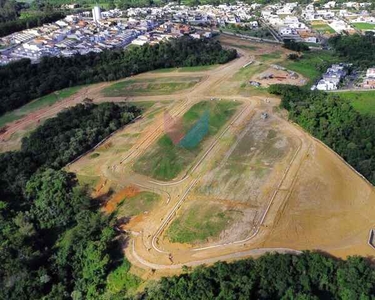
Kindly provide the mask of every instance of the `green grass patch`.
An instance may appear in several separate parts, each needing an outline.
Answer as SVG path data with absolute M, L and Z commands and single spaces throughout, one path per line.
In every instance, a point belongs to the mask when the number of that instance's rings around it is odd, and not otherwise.
M 93 176 L 77 174 L 77 177 L 79 184 L 83 186 L 86 185 L 90 187 L 93 187 L 99 182 L 100 178 L 101 177 L 97 176 L 93 175 Z
M 245 84 L 247 84 L 251 77 L 253 77 L 255 74 L 260 73 L 268 69 L 269 67 L 268 65 L 262 64 L 256 64 L 252 63 L 254 64 L 249 65 L 244 68 L 242 68 L 234 75 L 233 79 L 236 81 L 244 81 Z
M 221 206 L 214 204 L 206 204 L 202 205 L 192 205 L 189 210 L 175 219 L 167 230 L 167 236 L 171 242 L 190 243 L 202 242 L 210 238 L 218 237 L 223 230 L 231 224 L 238 212 L 234 211 L 224 211 Z
M 177 144 L 176 146 L 168 135 L 163 135 L 152 148 L 142 155 L 134 165 L 134 170 L 139 173 L 161 180 L 171 180 L 180 174 L 197 156 L 201 150 L 201 143 L 197 146 L 191 149 L 186 149 Z M 230 118 L 235 112 L 239 103 L 231 101 L 203 101 L 196 104 L 187 111 L 183 116 L 181 121 L 184 134 L 186 134 L 204 114 L 208 109 L 209 115 L 209 123 L 208 132 L 203 140 L 217 133 L 220 129 Z
M 121 82 L 116 83 L 102 90 L 103 95 L 107 97 L 136 96 L 143 95 L 163 95 L 170 94 L 186 89 L 190 88 L 197 84 L 202 78 L 200 77 L 177 77 L 173 78 L 163 78 L 141 79 L 126 80 Z
M 0 127 L 2 127 L 9 123 L 19 119 L 34 111 L 52 105 L 57 102 L 61 100 L 65 99 L 73 95 L 83 87 L 81 86 L 77 86 L 58 91 L 37 99 L 25 105 L 20 108 L 8 113 L 7 113 L 0 117 Z
M 353 25 L 356 29 L 365 31 L 368 30 L 374 30 L 375 28 L 375 24 L 367 23 L 353 23 L 350 25 Z
M 360 113 L 364 115 L 375 115 L 375 91 L 359 91 L 355 92 L 343 92 L 335 93 L 342 99 L 349 100 L 354 108 Z
M 120 205 L 118 209 L 118 216 L 125 216 L 129 217 L 138 215 L 153 208 L 161 198 L 159 195 L 151 192 L 143 191 L 137 195 L 129 198 L 127 197 L 122 200 Z
M 269 61 L 272 60 L 280 59 L 282 56 L 282 52 L 280 51 L 275 51 L 275 52 L 264 54 L 259 56 L 259 60 L 263 62 Z
M 288 69 L 296 72 L 300 74 L 309 79 L 309 84 L 313 84 L 330 65 L 340 60 L 334 56 L 333 52 L 327 51 L 313 51 L 304 53 L 302 58 L 296 61 L 288 60 L 280 63 Z
M 95 153 L 90 154 L 89 158 L 92 159 L 94 159 L 100 156 L 100 153 L 95 152 Z
M 335 32 L 335 30 L 327 24 L 312 24 L 312 28 L 321 33 L 326 34 L 326 33 L 330 34 L 334 34 Z

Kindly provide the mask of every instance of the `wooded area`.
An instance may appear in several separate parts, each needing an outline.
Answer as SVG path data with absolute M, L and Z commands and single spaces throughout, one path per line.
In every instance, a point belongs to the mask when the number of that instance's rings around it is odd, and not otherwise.
M 98 210 L 99 203 L 91 200 L 85 188 L 78 185 L 75 175 L 59 170 L 67 163 L 92 147 L 109 134 L 122 126 L 127 124 L 140 114 L 140 110 L 133 106 L 122 106 L 106 103 L 100 105 L 82 104 L 62 112 L 55 118 L 48 120 L 29 136 L 22 141 L 22 150 L 15 152 L 9 152 L 0 155 L 0 288 L 0 299 L 59 299 L 97 299 L 108 292 L 106 288 L 106 280 L 108 273 L 122 263 L 123 258 L 116 249 L 119 245 L 114 239 L 113 220 L 111 216 L 104 216 Z
M 193 272 L 170 278 L 164 278 L 154 287 L 146 291 L 143 299 L 163 300 L 190 299 L 202 300 L 209 299 L 295 299 L 345 299 L 349 300 L 360 299 L 369 299 L 375 292 L 375 270 L 366 259 L 359 257 L 353 257 L 343 261 L 325 256 L 317 253 L 306 252 L 300 255 L 280 254 L 268 254 L 256 260 L 248 259 L 231 263 L 220 262 L 211 267 L 198 267 Z
M 367 68 L 374 67 L 375 53 L 375 35 L 371 32 L 367 32 L 364 36 L 356 34 L 357 35 L 337 35 L 329 39 L 329 43 L 339 57 L 342 58 L 343 62 L 347 62 L 352 63 L 356 66 L 362 68 Z
M 44 57 L 39 64 L 33 64 L 27 59 L 22 60 L 0 67 L 0 115 L 19 107 L 34 99 L 58 90 L 71 86 L 115 80 L 154 69 L 177 67 L 185 67 L 202 65 L 223 64 L 235 58 L 237 54 L 236 50 L 224 50 L 218 41 L 203 39 L 195 39 L 188 37 L 183 37 L 178 39 L 154 45 L 146 45 L 125 50 L 107 51 L 99 54 L 93 53 L 84 56 L 80 55 L 72 57 Z

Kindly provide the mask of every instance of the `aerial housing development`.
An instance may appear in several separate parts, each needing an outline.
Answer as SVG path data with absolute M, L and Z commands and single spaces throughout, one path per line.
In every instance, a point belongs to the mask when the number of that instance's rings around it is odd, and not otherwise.
M 151 300 L 232 299 L 311 299 L 375 300 L 375 37 L 375 0 L 364 2 L 317 0 L 285 0 L 203 1 L 182 0 L 177 2 L 129 0 L 32 0 L 0 0 L 0 299 L 13 300 L 55 299 L 62 300 L 133 299 Z

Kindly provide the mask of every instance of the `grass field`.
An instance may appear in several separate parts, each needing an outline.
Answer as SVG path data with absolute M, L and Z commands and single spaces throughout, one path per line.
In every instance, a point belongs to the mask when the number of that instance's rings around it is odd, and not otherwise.
M 130 96 L 147 95 L 151 96 L 154 95 L 161 95 L 172 94 L 179 91 L 190 88 L 197 84 L 203 77 L 182 77 L 166 78 L 138 79 L 131 80 L 127 80 L 120 82 L 114 84 L 102 90 L 103 96 L 112 97 Z
M 352 23 L 351 25 L 355 27 L 356 29 L 361 30 L 374 30 L 375 28 L 375 24 L 367 23 Z
M 330 34 L 334 34 L 335 32 L 336 31 L 327 24 L 319 23 L 321 24 L 312 24 L 312 28 L 321 33 L 326 34 L 326 33 Z
M 143 191 L 133 197 L 125 197 L 120 203 L 118 210 L 118 216 L 125 216 L 129 217 L 138 215 L 146 211 L 150 210 L 157 204 L 160 199 L 159 195 L 151 192 Z
M 191 205 L 187 212 L 182 214 L 175 219 L 167 230 L 167 236 L 171 242 L 188 243 L 202 242 L 209 238 L 213 238 L 218 237 L 223 230 L 234 220 L 234 218 L 238 213 L 237 211 L 225 210 L 220 204 L 212 203 L 205 204 L 199 203 L 194 203 L 197 205 Z
M 45 96 L 35 100 L 25 105 L 20 108 L 8 113 L 7 113 L 0 117 L 0 127 L 2 127 L 8 123 L 19 119 L 32 112 L 37 110 L 51 105 L 59 101 L 69 97 L 76 93 L 76 92 L 82 88 L 82 86 L 77 86 L 75 87 L 69 88 L 58 91 Z
M 139 173 L 161 180 L 171 180 L 180 174 L 197 156 L 201 149 L 201 144 L 191 149 L 187 149 L 175 144 L 168 135 L 163 135 L 152 148 L 142 155 L 134 165 L 134 170 Z M 196 104 L 186 112 L 182 118 L 182 129 L 185 134 L 189 131 L 207 110 L 209 111 L 209 122 L 208 133 L 205 138 L 216 134 L 220 129 L 230 118 L 236 110 L 239 102 L 225 101 L 203 101 Z
M 272 60 L 276 60 L 281 58 L 282 52 L 280 51 L 275 51 L 275 52 L 264 54 L 259 56 L 260 61 L 264 62 Z
M 338 61 L 338 58 L 334 57 L 333 53 L 328 51 L 316 51 L 312 52 L 304 53 L 301 59 L 296 61 L 288 60 L 280 64 L 287 68 L 300 74 L 309 79 L 310 79 L 309 84 L 314 83 L 321 75 L 323 71 L 320 71 L 320 68 L 328 67 L 330 63 L 331 64 Z
M 341 92 L 336 94 L 340 96 L 340 98 L 344 99 L 349 100 L 354 108 L 359 112 L 364 115 L 375 115 L 375 91 L 360 91 L 356 92 Z

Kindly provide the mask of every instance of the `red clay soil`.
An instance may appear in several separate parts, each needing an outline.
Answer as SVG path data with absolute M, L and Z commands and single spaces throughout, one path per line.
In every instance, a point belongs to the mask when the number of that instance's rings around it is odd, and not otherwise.
M 128 186 L 119 192 L 109 199 L 107 203 L 105 204 L 104 209 L 105 212 L 110 213 L 114 211 L 119 203 L 125 198 L 129 198 L 134 197 L 140 193 L 140 189 L 134 186 Z

